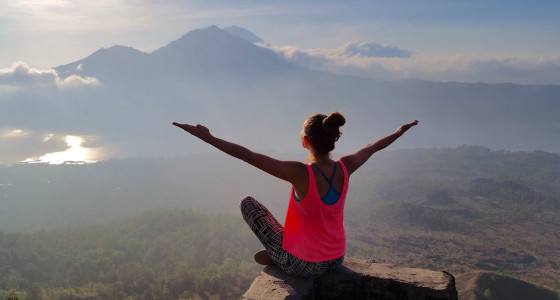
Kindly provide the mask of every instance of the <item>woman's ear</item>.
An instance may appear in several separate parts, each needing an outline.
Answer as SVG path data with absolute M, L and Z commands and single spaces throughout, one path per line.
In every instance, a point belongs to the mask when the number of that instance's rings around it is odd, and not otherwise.
M 303 135 L 302 134 L 301 140 L 303 148 L 309 149 L 310 144 L 309 139 L 307 136 Z

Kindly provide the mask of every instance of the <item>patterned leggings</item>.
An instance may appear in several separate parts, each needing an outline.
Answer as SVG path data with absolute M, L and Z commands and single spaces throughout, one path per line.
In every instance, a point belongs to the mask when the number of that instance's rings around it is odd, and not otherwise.
M 299 259 L 282 248 L 283 234 L 283 227 L 274 217 L 267 208 L 252 197 L 245 197 L 240 204 L 240 208 L 244 219 L 266 249 L 270 258 L 274 261 L 279 268 L 288 274 L 300 277 L 317 277 L 321 275 L 334 272 L 343 262 L 344 256 L 332 260 L 321 262 L 309 262 Z

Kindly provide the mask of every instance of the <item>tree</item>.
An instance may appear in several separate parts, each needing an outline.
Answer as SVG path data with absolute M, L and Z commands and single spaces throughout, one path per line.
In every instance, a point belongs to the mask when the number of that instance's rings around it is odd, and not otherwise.
M 8 295 L 6 299 L 7 300 L 19 300 L 19 299 L 15 291 L 16 290 L 12 290 Z

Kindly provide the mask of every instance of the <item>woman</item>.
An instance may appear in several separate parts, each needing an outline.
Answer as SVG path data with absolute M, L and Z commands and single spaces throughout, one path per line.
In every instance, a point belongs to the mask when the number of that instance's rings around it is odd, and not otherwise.
M 301 277 L 315 277 L 335 271 L 343 262 L 345 252 L 346 240 L 343 224 L 343 210 L 348 187 L 348 177 L 370 158 L 376 152 L 388 146 L 413 126 L 417 125 L 418 121 L 403 125 L 395 132 L 365 146 L 353 154 L 343 156 L 336 161 L 331 158 L 331 153 L 334 149 L 335 143 L 341 135 L 340 129 L 345 123 L 345 117 L 340 112 L 333 112 L 328 116 L 321 114 L 314 114 L 305 120 L 301 134 L 301 145 L 309 151 L 308 164 L 295 161 L 282 161 L 252 151 L 244 147 L 213 136 L 205 126 L 173 123 L 175 125 L 226 153 L 242 160 L 274 176 L 291 183 L 292 189 L 284 228 L 263 205 L 251 197 L 247 197 L 241 201 L 240 207 L 243 217 L 266 249 L 255 254 L 255 260 L 261 264 L 270 265 L 274 264 L 288 274 Z

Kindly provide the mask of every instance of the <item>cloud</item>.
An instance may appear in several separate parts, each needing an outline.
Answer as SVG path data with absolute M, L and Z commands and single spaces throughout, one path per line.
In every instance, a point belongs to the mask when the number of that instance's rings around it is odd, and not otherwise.
M 50 133 L 51 134 L 46 134 L 43 139 L 42 142 L 47 142 L 51 140 L 54 136 L 54 134 Z
M 271 49 L 290 61 L 309 68 L 333 73 L 388 80 L 396 80 L 416 78 L 433 81 L 450 81 L 469 82 L 535 84 L 560 84 L 560 56 L 544 57 L 487 57 L 479 55 L 459 55 L 447 57 L 427 57 L 419 55 L 415 55 L 410 51 L 391 46 L 385 46 L 372 42 L 365 43 L 350 43 L 335 49 L 301 49 L 296 46 L 277 46 L 258 44 L 259 46 Z
M 57 80 L 57 84 L 60 86 L 65 87 L 74 87 L 93 86 L 97 86 L 101 85 L 99 81 L 96 78 L 92 77 L 88 77 L 84 78 L 77 75 L 72 75 L 62 80 Z
M 27 130 L 21 129 L 5 129 L 0 132 L 0 138 L 15 138 L 24 137 L 30 135 L 31 132 Z
M 10 87 L 14 88 L 32 86 L 40 86 L 45 87 L 52 86 L 60 88 L 73 88 L 89 86 L 101 86 L 100 82 L 95 77 L 85 77 L 85 78 L 75 75 L 62 79 L 55 70 L 51 69 L 45 70 L 40 70 L 32 68 L 23 62 L 16 62 L 9 68 L 0 69 L 0 86 Z
M 406 50 L 402 49 L 392 46 L 385 46 L 378 43 L 373 42 L 357 43 L 351 42 L 342 47 L 342 54 L 348 56 L 374 57 L 389 58 L 407 58 L 411 56 L 413 52 Z

